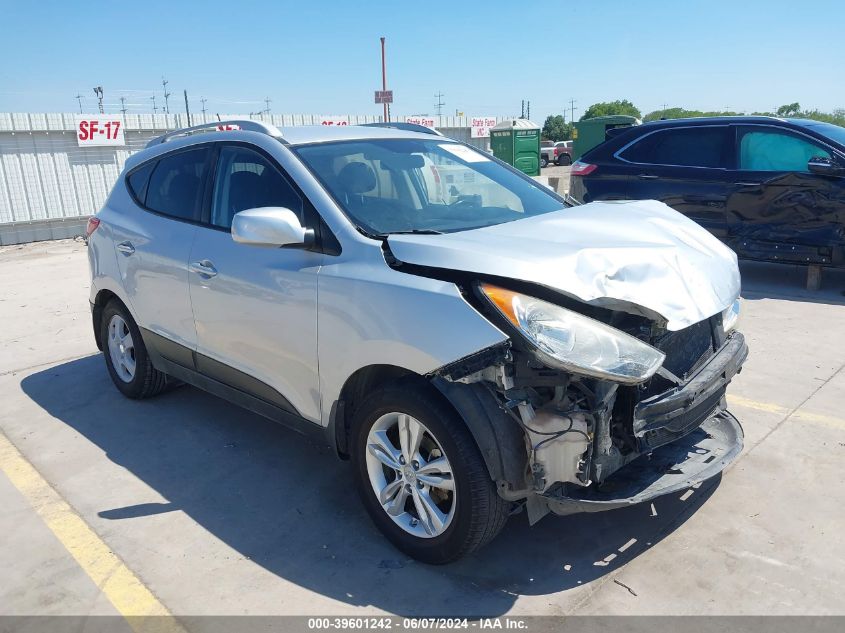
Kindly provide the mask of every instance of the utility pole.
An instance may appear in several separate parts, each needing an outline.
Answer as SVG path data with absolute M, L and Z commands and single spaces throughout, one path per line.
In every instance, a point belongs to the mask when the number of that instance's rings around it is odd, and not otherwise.
M 205 105 L 207 101 L 206 97 L 201 97 L 200 101 L 201 101 L 202 106 L 201 110 L 203 115 L 203 122 L 205 119 L 206 111 L 206 107 Z
M 667 105 L 668 104 L 664 103 L 662 105 L 662 110 L 661 119 L 665 119 L 666 109 L 667 109 Z
M 104 113 L 103 100 L 103 88 L 100 86 L 98 86 L 93 89 L 95 94 L 98 98 L 99 111 L 101 115 Z
M 166 87 L 169 82 L 162 76 L 162 82 L 165 101 L 165 107 L 164 109 L 165 113 L 169 114 L 169 97 L 172 94 L 168 92 Z
M 125 99 L 124 95 L 120 97 L 121 107 L 121 111 L 124 116 L 126 115 Z
M 525 100 L 522 100 L 521 105 L 521 113 L 520 118 L 523 119 L 525 118 Z
M 380 37 L 381 49 L 382 75 L 382 87 L 384 93 L 387 89 L 386 74 L 386 67 L 385 44 L 385 37 Z M 390 122 L 389 109 L 389 104 L 385 101 L 383 104 L 384 115 L 383 120 L 385 122 Z
M 153 95 L 150 97 L 152 101 L 153 113 L 155 114 L 157 113 L 157 109 L 155 99 L 155 95 Z
M 435 96 L 436 101 L 435 102 L 435 109 L 438 116 L 442 115 L 442 108 L 445 104 L 442 99 L 443 93 L 438 92 Z
M 187 117 L 188 124 L 189 128 L 192 124 L 191 123 L 191 117 L 189 108 L 187 92 L 185 88 L 184 93 L 184 95 L 185 109 Z
M 576 108 L 575 106 L 576 100 L 572 99 L 569 100 L 571 114 L 570 119 L 571 123 L 575 123 L 574 114 Z
M 75 98 L 78 100 L 79 106 L 79 112 L 81 115 L 83 111 L 82 104 L 81 98 L 82 100 L 82 96 L 81 94 L 77 94 Z
M 270 113 L 270 104 L 272 100 L 268 97 L 265 97 L 264 101 L 266 106 L 264 111 L 262 112 L 265 114 L 269 115 Z
M 530 101 L 531 100 L 527 101 L 526 116 L 527 119 L 530 119 Z

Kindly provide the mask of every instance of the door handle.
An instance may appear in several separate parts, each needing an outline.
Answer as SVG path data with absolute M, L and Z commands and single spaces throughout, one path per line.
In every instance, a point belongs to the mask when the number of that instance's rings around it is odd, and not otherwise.
M 640 174 L 639 173 L 638 178 L 645 180 L 649 180 L 656 179 L 659 177 L 657 175 L 649 174 Z
M 120 252 L 129 255 L 133 254 L 135 251 L 133 244 L 129 241 L 124 241 L 116 244 L 116 249 Z
M 742 181 L 737 182 L 733 183 L 738 186 L 749 187 L 758 187 L 762 185 L 762 183 L 760 182 Z
M 191 263 L 189 266 L 189 270 L 199 274 L 207 278 L 213 277 L 218 274 L 217 270 L 209 260 L 202 260 L 200 261 Z

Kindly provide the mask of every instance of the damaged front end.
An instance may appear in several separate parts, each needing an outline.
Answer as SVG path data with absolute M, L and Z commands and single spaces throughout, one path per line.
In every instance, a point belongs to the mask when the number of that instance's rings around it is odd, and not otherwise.
M 431 379 L 466 418 L 503 498 L 517 502 L 524 499 L 531 524 L 550 511 L 560 514 L 605 510 L 641 502 L 691 486 L 717 474 L 737 456 L 742 447 L 742 428 L 726 409 L 725 392 L 729 381 L 739 372 L 748 352 L 743 335 L 733 329 L 738 305 L 685 328 L 670 332 L 665 323 L 628 311 L 584 307 L 589 317 L 553 304 L 484 284 L 475 284 L 471 301 L 511 336 L 509 345 L 497 346 L 439 370 Z M 524 299 L 551 306 L 529 325 L 530 310 L 537 307 Z M 572 336 L 559 334 L 568 329 Z

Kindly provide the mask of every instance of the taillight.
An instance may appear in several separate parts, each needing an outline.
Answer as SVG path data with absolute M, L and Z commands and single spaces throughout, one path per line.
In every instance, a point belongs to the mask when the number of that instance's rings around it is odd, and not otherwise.
M 572 164 L 570 174 L 572 176 L 584 176 L 588 175 L 592 173 L 597 169 L 597 165 L 593 164 L 586 163 L 579 161 L 577 161 Z
M 94 231 L 98 228 L 100 224 L 100 220 L 93 216 L 88 219 L 86 229 L 86 238 L 90 237 Z

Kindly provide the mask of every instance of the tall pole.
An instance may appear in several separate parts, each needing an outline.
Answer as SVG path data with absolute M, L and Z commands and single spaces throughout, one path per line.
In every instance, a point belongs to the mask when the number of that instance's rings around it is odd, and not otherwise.
M 155 95 L 153 95 L 149 98 L 151 98 L 152 102 L 153 113 L 155 114 L 157 111 L 157 109 L 155 99 Z
M 570 99 L 570 103 L 571 113 L 570 119 L 571 123 L 575 123 L 574 119 L 575 105 L 576 101 L 574 99 Z
M 185 107 L 187 118 L 189 128 L 192 125 L 191 120 L 190 110 L 189 109 L 188 98 L 186 88 L 184 91 L 184 97 Z
M 385 93 L 387 89 L 386 76 L 385 44 L 385 37 L 380 37 L 381 47 L 382 75 L 383 90 Z M 383 102 L 384 116 L 384 122 L 389 122 L 388 110 L 388 106 L 387 102 Z
M 205 122 L 206 108 L 205 103 L 206 105 L 207 99 L 204 97 L 200 98 L 202 106 L 201 110 L 203 115 L 203 122 Z
M 169 114 L 169 97 L 172 94 L 168 92 L 166 87 L 169 81 L 162 77 L 162 82 L 165 101 L 165 107 L 164 109 L 167 114 Z
M 121 107 L 121 111 L 124 116 L 126 115 L 125 99 L 124 95 L 120 97 Z
M 78 100 L 79 106 L 79 112 L 81 115 L 83 111 L 82 104 L 81 98 L 82 100 L 82 96 L 81 94 L 77 94 L 76 99 Z

